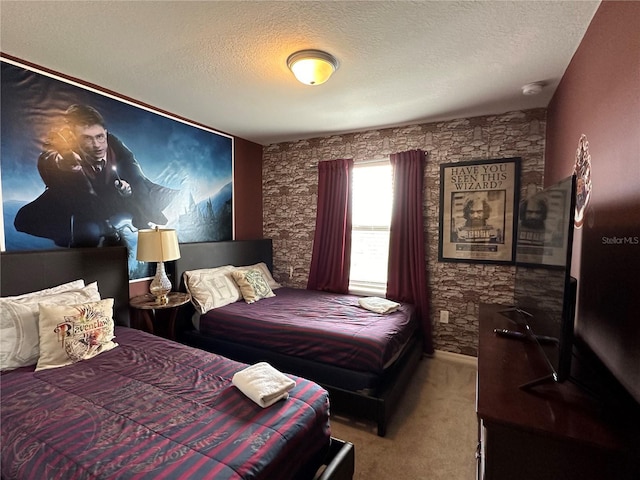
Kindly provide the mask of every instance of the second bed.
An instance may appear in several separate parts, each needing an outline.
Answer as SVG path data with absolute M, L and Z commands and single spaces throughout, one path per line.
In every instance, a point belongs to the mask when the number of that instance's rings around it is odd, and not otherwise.
M 249 304 L 241 300 L 206 310 L 202 316 L 193 310 L 184 311 L 184 315 L 191 317 L 196 328 L 188 327 L 179 335 L 184 342 L 247 363 L 266 361 L 285 371 L 310 378 L 324 386 L 330 393 L 333 410 L 376 421 L 379 436 L 385 435 L 388 422 L 421 356 L 422 346 L 420 332 L 412 305 L 403 304 L 395 311 L 383 314 L 366 310 L 360 305 L 358 296 L 283 287 L 273 289 L 274 293 Z M 263 262 L 269 271 L 272 267 L 271 240 L 266 240 L 181 244 L 181 257 L 176 263 L 176 275 L 183 279 L 184 273 L 228 265 L 247 266 Z M 180 289 L 187 289 L 183 280 Z

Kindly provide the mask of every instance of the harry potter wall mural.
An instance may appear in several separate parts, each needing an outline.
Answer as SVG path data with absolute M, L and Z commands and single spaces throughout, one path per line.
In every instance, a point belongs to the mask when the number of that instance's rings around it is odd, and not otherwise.
M 129 248 L 129 267 L 131 280 L 150 276 L 149 264 L 136 262 L 137 230 L 157 226 L 176 229 L 180 243 L 231 240 L 233 235 L 232 188 L 233 138 L 73 81 L 68 78 L 3 58 L 1 64 L 1 160 L 2 251 L 125 245 Z

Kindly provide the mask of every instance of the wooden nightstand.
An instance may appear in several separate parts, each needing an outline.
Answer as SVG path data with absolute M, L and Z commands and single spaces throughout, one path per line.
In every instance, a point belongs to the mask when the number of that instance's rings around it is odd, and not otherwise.
M 142 329 L 142 321 L 150 333 L 155 334 L 154 319 L 158 318 L 162 316 L 163 326 L 158 334 L 170 339 L 175 340 L 175 321 L 179 307 L 189 302 L 191 299 L 190 293 L 172 292 L 168 294 L 168 302 L 165 304 L 157 304 L 154 295 L 148 294 L 137 296 L 130 299 L 130 306 L 134 312 L 134 326 Z M 159 311 L 163 311 L 162 315 L 159 315 Z

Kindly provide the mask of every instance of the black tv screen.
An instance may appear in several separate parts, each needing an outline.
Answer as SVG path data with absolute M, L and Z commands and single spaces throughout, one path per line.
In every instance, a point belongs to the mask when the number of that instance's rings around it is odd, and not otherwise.
M 637 159 L 635 170 L 630 169 L 633 161 L 629 160 L 629 167 L 622 182 L 611 181 L 607 186 L 595 182 L 581 235 L 580 270 L 580 283 L 576 323 L 576 335 L 580 347 L 586 346 L 597 358 L 629 396 L 636 409 L 640 409 L 640 187 L 637 174 Z M 605 384 L 604 389 L 597 384 L 589 386 L 600 390 L 597 394 L 615 402 L 622 398 L 622 392 L 615 392 L 614 384 Z
M 549 366 L 549 379 L 560 382 L 566 380 L 570 376 L 577 281 L 571 277 L 571 267 L 576 185 L 573 175 L 522 200 L 519 207 L 516 242 L 515 306 L 520 322 L 524 323 L 527 333 L 539 343 L 541 354 Z

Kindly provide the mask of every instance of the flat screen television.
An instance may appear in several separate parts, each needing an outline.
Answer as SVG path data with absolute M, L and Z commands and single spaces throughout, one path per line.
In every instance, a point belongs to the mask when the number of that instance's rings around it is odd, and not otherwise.
M 496 333 L 518 337 L 538 343 L 541 358 L 547 363 L 549 373 L 522 386 L 528 388 L 550 381 L 561 382 L 570 378 L 573 341 L 577 280 L 571 276 L 571 266 L 574 220 L 576 180 L 574 174 L 523 199 L 519 204 L 515 253 L 515 284 L 514 307 L 502 312 L 521 327 L 514 334 L 509 330 Z
M 628 410 L 640 414 L 640 188 L 638 184 L 640 162 L 637 157 L 621 156 L 624 166 L 610 166 L 612 173 L 607 179 L 595 177 L 580 236 L 581 240 L 580 261 L 580 284 L 575 328 L 576 352 L 581 356 L 575 367 L 589 366 L 574 372 L 582 383 L 587 383 L 590 389 L 607 403 L 619 406 L 629 406 Z

